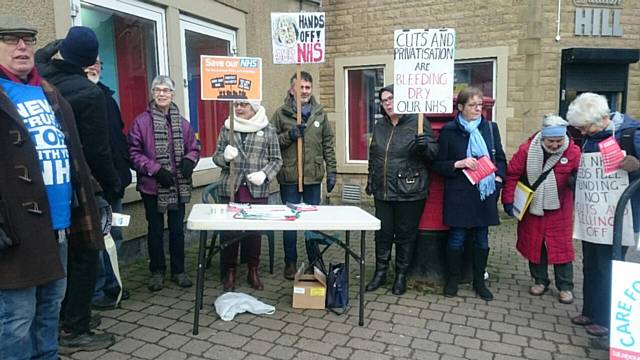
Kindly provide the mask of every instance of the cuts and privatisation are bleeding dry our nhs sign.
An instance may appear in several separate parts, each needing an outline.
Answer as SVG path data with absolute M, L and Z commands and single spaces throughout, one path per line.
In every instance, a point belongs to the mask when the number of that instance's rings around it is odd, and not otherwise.
M 326 24 L 324 12 L 304 12 L 300 13 L 271 13 L 271 22 L 273 57 L 274 64 L 300 64 L 323 63 L 325 58 L 325 30 Z
M 453 91 L 455 47 L 455 30 L 450 28 L 441 29 L 418 29 L 396 30 L 394 34 L 394 111 L 399 114 L 416 113 L 453 113 Z

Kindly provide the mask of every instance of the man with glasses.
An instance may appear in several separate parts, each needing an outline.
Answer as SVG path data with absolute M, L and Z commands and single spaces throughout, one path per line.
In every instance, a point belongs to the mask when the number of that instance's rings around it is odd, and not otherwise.
M 90 242 L 96 247 L 103 246 L 102 234 L 99 230 L 98 211 L 88 168 L 83 155 L 71 108 L 52 85 L 41 79 L 34 65 L 34 48 L 37 30 L 21 16 L 0 16 L 0 133 L 3 138 L 0 142 L 0 166 L 3 170 L 3 180 L 0 184 L 0 293 L 0 359 L 57 359 L 60 304 L 64 296 L 66 284 L 67 240 L 71 247 Z
M 107 123 L 106 101 L 103 92 L 85 76 L 83 69 L 94 64 L 98 54 L 98 43 L 95 33 L 89 27 L 77 26 L 69 29 L 66 39 L 53 41 L 36 52 L 36 62 L 41 75 L 58 88 L 63 96 L 71 105 L 85 156 L 93 177 L 102 189 L 102 194 L 107 203 L 117 197 L 121 187 L 121 183 L 114 165 Z M 107 347 L 114 343 L 114 337 L 109 334 L 95 334 L 90 330 L 91 306 L 95 285 L 99 249 L 94 246 L 76 246 L 69 249 L 68 270 L 68 290 L 62 306 L 61 319 L 63 333 L 60 340 L 61 352 L 69 353 L 84 350 L 95 350 Z

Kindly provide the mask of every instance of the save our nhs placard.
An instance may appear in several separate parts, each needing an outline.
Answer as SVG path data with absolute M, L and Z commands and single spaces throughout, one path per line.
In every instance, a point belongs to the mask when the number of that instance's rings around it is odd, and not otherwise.
M 610 360 L 640 360 L 640 264 L 621 261 L 612 261 L 612 278 L 610 332 Z
M 262 59 L 253 57 L 231 57 L 223 56 L 201 55 L 201 100 L 233 101 L 242 100 L 248 101 L 251 100 L 262 101 L 262 89 L 261 85 L 262 75 Z
M 273 60 L 274 64 L 298 64 L 323 63 L 325 58 L 325 33 L 326 23 L 325 12 L 303 12 L 299 13 L 271 13 L 271 24 L 273 55 Z
M 415 29 L 395 30 L 394 35 L 394 111 L 399 114 L 410 113 L 453 113 L 454 60 L 455 56 L 455 30 L 450 28 L 443 29 Z

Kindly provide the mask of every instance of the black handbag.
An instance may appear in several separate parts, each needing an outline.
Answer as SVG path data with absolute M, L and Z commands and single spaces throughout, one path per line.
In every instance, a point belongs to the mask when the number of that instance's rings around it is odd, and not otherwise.
M 327 276 L 326 308 L 339 315 L 344 314 L 347 310 L 349 301 L 348 294 L 348 282 L 346 266 L 343 262 L 336 264 L 330 264 Z M 343 309 L 339 312 L 334 309 Z

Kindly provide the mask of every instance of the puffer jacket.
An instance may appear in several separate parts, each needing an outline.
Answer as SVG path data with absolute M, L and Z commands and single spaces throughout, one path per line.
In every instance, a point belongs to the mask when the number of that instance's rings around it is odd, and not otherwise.
M 417 114 L 407 114 L 400 117 L 398 123 L 394 126 L 386 117 L 376 122 L 373 129 L 373 135 L 369 150 L 368 182 L 370 190 L 375 199 L 387 201 L 413 201 L 427 198 L 428 192 L 428 176 L 427 163 L 435 159 L 438 152 L 438 146 L 433 137 L 431 126 L 428 121 L 424 121 L 423 131 L 428 141 L 427 148 L 422 151 L 415 147 L 415 138 L 417 127 Z
M 334 134 L 323 107 L 312 96 L 310 100 L 312 108 L 304 130 L 303 151 L 303 183 L 308 185 L 321 183 L 325 173 L 336 173 L 336 163 L 334 139 Z M 296 141 L 292 141 L 289 135 L 289 130 L 296 126 L 296 113 L 287 100 L 274 114 L 270 121 L 277 133 L 282 155 L 283 165 L 277 176 L 279 184 L 294 184 L 298 183 L 297 174 L 297 150 Z

